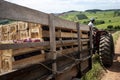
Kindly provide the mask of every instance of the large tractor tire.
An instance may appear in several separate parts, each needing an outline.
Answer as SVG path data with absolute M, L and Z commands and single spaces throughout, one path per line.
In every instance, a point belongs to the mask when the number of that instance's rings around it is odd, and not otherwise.
M 104 66 L 105 68 L 106 66 L 106 68 L 111 66 L 113 64 L 114 50 L 114 44 L 113 39 L 111 34 L 105 34 L 107 35 L 102 35 L 100 38 L 99 51 L 100 59 L 102 63 Z

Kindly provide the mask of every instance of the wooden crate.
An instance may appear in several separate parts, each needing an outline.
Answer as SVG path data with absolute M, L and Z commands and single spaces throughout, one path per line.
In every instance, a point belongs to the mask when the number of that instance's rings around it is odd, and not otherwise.
M 9 33 L 9 29 L 10 29 L 9 25 L 3 25 L 2 28 L 2 33 Z
M 19 57 L 22 58 L 17 60 L 16 61 L 15 56 L 19 56 L 24 55 L 22 56 L 27 55 L 25 54 L 30 55 L 27 51 L 27 48 L 25 53 L 23 53 L 19 51 L 19 53 L 14 54 L 14 50 L 10 49 L 11 50 L 2 50 L 1 53 L 0 58 L 1 60 L 0 61 L 1 65 L 0 63 L 0 68 L 1 72 L 4 72 L 2 73 L 7 72 L 21 68 L 23 68 L 30 65 L 36 64 L 45 60 L 45 54 L 41 54 L 33 55 L 32 53 L 32 56 L 28 56 L 24 58 L 24 56 L 23 58 Z
M 16 22 L 11 24 L 10 23 L 9 29 L 9 33 L 16 33 L 17 32 L 17 28 L 18 26 Z
M 11 65 L 12 67 L 12 61 L 11 63 L 12 59 L 11 54 L 12 50 L 2 50 L 1 61 L 1 65 L 2 63 L 1 68 L 2 73 L 3 72 L 7 72 L 11 70 L 12 69 Z
M 39 24 L 32 23 L 28 23 L 29 28 L 29 32 L 30 38 L 42 38 L 42 26 Z
M 9 40 L 18 40 L 20 37 L 18 33 L 19 32 L 11 32 L 13 33 L 9 33 Z
M 16 24 L 18 25 L 18 30 L 27 30 L 28 28 L 28 24 L 29 23 L 20 21 Z
M 9 39 L 9 34 L 7 33 L 3 33 L 2 36 L 2 41 L 8 41 Z
M 21 40 L 29 38 L 29 34 L 28 30 L 22 30 L 24 31 L 19 31 L 18 33 Z

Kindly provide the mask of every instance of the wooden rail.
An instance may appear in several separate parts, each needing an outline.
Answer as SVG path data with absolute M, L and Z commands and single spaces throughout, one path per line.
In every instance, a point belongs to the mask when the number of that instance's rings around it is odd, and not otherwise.
M 0 78 L 2 80 L 12 80 L 10 79 L 17 80 L 21 80 L 24 76 L 24 80 L 28 80 L 39 79 L 43 80 L 47 79 L 51 76 L 56 78 L 56 80 L 61 80 L 71 79 L 76 76 L 79 71 L 80 75 L 80 77 L 90 69 L 91 69 L 91 53 L 92 53 L 91 49 L 92 45 L 91 36 L 91 31 L 87 25 L 83 25 L 75 22 L 65 20 L 53 15 L 54 14 L 48 14 L 38 11 L 24 7 L 11 3 L 1 0 L 0 3 L 0 18 L 9 19 L 20 21 L 22 21 L 28 24 L 29 26 L 23 26 L 19 26 L 18 30 L 15 27 L 14 29 L 10 27 L 11 31 L 14 30 L 19 31 L 22 33 L 24 32 L 30 34 L 30 39 L 33 35 L 34 38 L 33 34 L 31 34 L 33 30 L 32 29 L 35 29 L 34 26 L 30 26 L 35 24 L 39 25 L 39 27 L 35 26 L 37 31 L 37 37 L 43 39 L 43 41 L 39 42 L 33 42 L 13 43 L 1 43 L 0 46 L 0 69 L 1 73 Z M 31 71 L 29 75 L 24 74 L 29 72 L 28 71 Z M 64 76 L 66 74 L 72 77 L 68 78 L 68 76 Z M 23 39 L 27 37 L 19 36 Z M 33 76 L 32 71 L 35 73 Z M 62 74 L 58 72 L 62 72 L 64 74 Z M 6 79 L 5 75 L 8 76 Z M 4 68 L 3 64 L 4 65 L 6 66 Z M 12 76 L 16 76 L 15 78 Z M 60 77 L 58 76 L 62 76 L 63 77 Z M 11 36 L 13 35 L 12 33 Z M 24 51 L 21 50 L 23 49 Z

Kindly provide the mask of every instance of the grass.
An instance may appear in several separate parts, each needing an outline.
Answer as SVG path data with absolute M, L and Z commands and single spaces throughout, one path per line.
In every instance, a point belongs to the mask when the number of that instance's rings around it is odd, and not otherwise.
M 102 73 L 103 69 L 100 64 L 99 61 L 99 56 L 98 55 L 94 55 L 93 58 L 93 63 L 92 68 L 88 73 L 87 71 L 86 75 L 81 78 L 81 80 L 100 80 L 101 78 Z

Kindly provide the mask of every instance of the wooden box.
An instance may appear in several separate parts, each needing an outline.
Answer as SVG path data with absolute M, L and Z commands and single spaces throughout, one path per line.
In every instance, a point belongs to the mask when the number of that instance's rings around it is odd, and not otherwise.
M 3 33 L 2 36 L 2 41 L 8 41 L 9 39 L 9 34 L 7 33 Z
M 20 21 L 16 24 L 18 24 L 18 30 L 27 30 L 28 28 L 28 24 L 29 23 Z
M 8 72 L 13 69 L 12 68 L 11 65 L 12 67 L 12 61 L 11 63 L 12 59 L 11 54 L 12 50 L 2 50 L 1 57 L 1 72 Z
M 29 51 L 35 52 L 35 51 L 39 49 L 34 49 L 30 48 L 32 49 L 28 48 L 29 49 L 25 48 L 27 49 L 23 49 L 11 50 L 13 49 L 7 50 L 3 50 L 1 51 L 0 60 L 0 69 L 2 73 L 7 72 L 18 69 L 23 68 L 30 65 L 35 64 L 36 64 L 45 60 L 45 54 L 41 54 L 40 52 L 39 54 L 37 53 L 36 55 L 32 55 L 34 54 Z M 16 58 L 17 55 L 18 58 Z
M 2 33 L 9 33 L 9 28 L 10 30 L 9 25 L 3 25 L 2 28 Z
M 17 32 L 19 33 L 19 36 L 21 40 L 24 39 L 30 38 L 29 37 L 29 35 L 28 30 L 25 30 Z
M 11 32 L 13 33 L 9 33 L 9 40 L 18 40 L 20 37 L 18 33 L 19 32 Z
M 30 38 L 42 38 L 42 28 L 40 24 L 29 23 L 28 26 L 29 26 L 29 30 Z
M 10 25 L 9 28 L 9 33 L 16 33 L 17 31 L 17 27 L 18 27 L 17 23 L 14 23 Z

